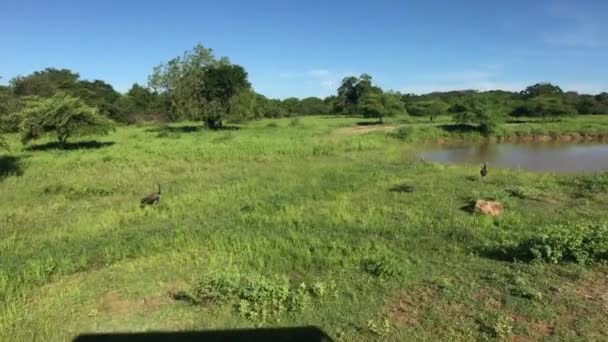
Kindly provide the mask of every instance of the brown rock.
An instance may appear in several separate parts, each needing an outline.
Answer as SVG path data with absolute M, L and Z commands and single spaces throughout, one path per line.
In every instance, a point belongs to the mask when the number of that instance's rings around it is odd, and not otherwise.
M 477 200 L 475 204 L 474 211 L 475 213 L 479 213 L 492 216 L 498 216 L 502 213 L 503 209 L 503 205 L 499 202 L 492 201 L 478 200 Z

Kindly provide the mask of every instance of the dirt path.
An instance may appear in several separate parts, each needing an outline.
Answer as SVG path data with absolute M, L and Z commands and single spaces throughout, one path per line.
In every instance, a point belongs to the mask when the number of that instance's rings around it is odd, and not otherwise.
M 332 132 L 332 135 L 346 135 L 363 134 L 376 131 L 389 132 L 394 130 L 399 126 L 389 125 L 371 125 L 367 126 L 344 127 L 336 129 Z

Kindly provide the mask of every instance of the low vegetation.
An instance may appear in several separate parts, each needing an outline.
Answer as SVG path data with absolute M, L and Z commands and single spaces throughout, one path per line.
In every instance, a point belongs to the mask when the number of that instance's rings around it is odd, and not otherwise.
M 0 341 L 67 340 L 82 332 L 98 331 L 224 329 L 237 327 L 315 325 L 338 341 L 377 340 L 606 339 L 608 234 L 608 177 L 606 173 L 569 176 L 493 168 L 481 182 L 478 166 L 442 165 L 421 161 L 414 144 L 458 140 L 605 140 L 608 134 L 608 105 L 608 94 L 588 95 L 562 91 L 558 86 L 539 82 L 519 92 L 493 91 L 462 91 L 416 95 L 383 90 L 366 74 L 344 78 L 334 97 L 272 100 L 252 90 L 246 70 L 201 45 L 154 68 L 147 87 L 136 84 L 125 94 L 119 94 L 106 82 L 83 80 L 73 71 L 50 68 L 12 79 L 8 87 L 0 86 L 0 148 L 11 148 L 0 156 Z M 494 218 L 474 213 L 470 206 L 480 199 L 501 201 L 505 210 Z M 140 198 L 159 186 L 149 205 L 140 207 Z
M 374 129 L 363 135 L 345 131 L 373 124 L 377 119 L 318 117 L 259 120 L 235 126 L 230 130 L 205 130 L 196 122 L 167 125 L 120 126 L 106 136 L 86 136 L 71 150 L 22 148 L 17 134 L 6 135 L 12 150 L 1 157 L 0 252 L 0 341 L 66 340 L 83 331 L 97 331 L 209 329 L 262 326 L 317 325 L 335 339 L 352 341 L 421 339 L 448 340 L 495 339 L 606 339 L 606 252 L 606 174 L 567 176 L 494 169 L 483 182 L 479 180 L 479 167 L 439 165 L 418 160 L 414 146 L 392 136 L 405 130 L 416 142 L 427 130 L 460 135 L 440 128 L 451 119 L 439 116 L 433 123 L 404 116 L 386 118 L 384 125 L 398 128 L 393 133 Z M 496 218 L 473 214 L 463 208 L 476 198 L 497 199 L 505 204 L 505 212 Z M 588 127 L 592 123 L 581 117 L 564 122 L 504 123 L 513 132 L 532 130 L 529 126 Z M 160 182 L 164 195 L 159 205 L 139 208 L 139 197 L 154 189 Z M 596 127 L 603 127 L 605 117 L 593 116 Z M 52 136 L 41 136 L 38 145 L 56 139 Z

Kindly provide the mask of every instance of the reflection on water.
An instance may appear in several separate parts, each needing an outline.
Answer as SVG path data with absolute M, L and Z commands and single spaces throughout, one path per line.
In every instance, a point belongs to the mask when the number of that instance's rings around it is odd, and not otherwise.
M 535 171 L 551 171 L 565 173 L 608 170 L 608 144 L 596 143 L 570 143 L 548 142 L 536 142 L 534 143 L 499 143 L 465 144 L 441 146 L 429 146 L 421 148 L 420 155 L 425 160 L 447 163 L 458 163 L 481 164 L 485 161 L 490 165 L 509 168 L 520 168 Z

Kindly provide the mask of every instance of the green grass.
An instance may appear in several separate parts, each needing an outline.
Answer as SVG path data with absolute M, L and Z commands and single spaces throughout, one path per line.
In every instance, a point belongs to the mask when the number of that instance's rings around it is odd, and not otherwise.
M 207 329 L 263 326 L 317 325 L 337 340 L 462 340 L 519 337 L 529 339 L 600 339 L 608 337 L 607 266 L 602 264 L 602 246 L 596 247 L 598 261 L 584 264 L 513 261 L 503 248 L 547 231 L 547 227 L 607 223 L 606 175 L 566 176 L 494 169 L 487 181 L 477 181 L 478 168 L 421 162 L 416 155 L 416 146 L 390 136 L 386 131 L 356 132 L 360 118 L 309 117 L 294 119 L 263 120 L 241 125 L 238 130 L 205 131 L 195 125 L 124 127 L 98 141 L 111 143 L 87 149 L 22 149 L 16 136 L 7 137 L 12 150 L 0 160 L 0 337 L 1 341 L 67 340 L 81 332 Z M 548 123 L 506 124 L 504 132 L 530 132 L 538 128 L 564 133 L 608 132 L 608 117 L 593 116 Z M 506 205 L 505 213 L 496 219 L 472 214 L 461 209 L 477 198 L 498 199 Z M 433 126 L 414 118 L 388 118 L 387 126 L 411 126 L 416 136 L 449 121 L 442 117 Z M 163 184 L 163 197 L 158 207 L 139 209 L 139 197 L 154 190 L 157 183 Z

